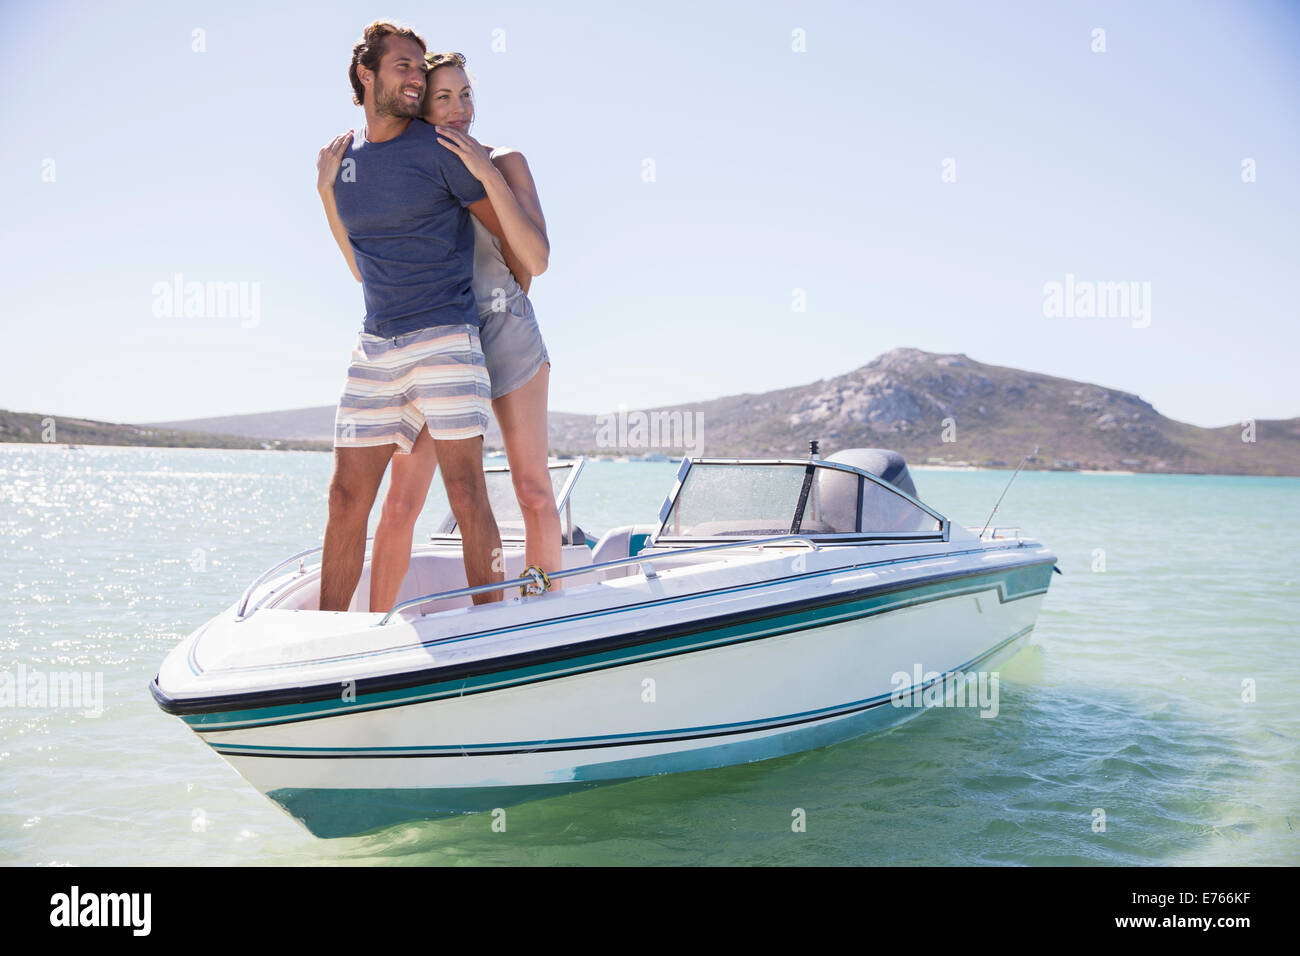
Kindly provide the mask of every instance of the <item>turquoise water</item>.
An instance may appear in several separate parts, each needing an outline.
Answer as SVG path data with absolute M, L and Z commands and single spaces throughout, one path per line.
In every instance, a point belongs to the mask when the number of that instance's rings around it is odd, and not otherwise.
M 6 610 L 0 638 L 0 672 L 84 671 L 103 675 L 103 714 L 87 717 L 81 709 L 0 706 L 0 863 L 41 864 L 924 864 L 1300 864 L 1299 587 L 1300 479 L 1021 473 L 996 518 L 1048 543 L 1066 574 L 1054 578 L 1032 643 L 1001 670 L 1000 716 L 981 720 L 976 709 L 936 709 L 884 734 L 756 764 L 634 781 L 509 809 L 505 833 L 494 830 L 490 814 L 399 826 L 359 838 L 317 841 L 248 785 L 179 722 L 156 709 L 146 687 L 169 648 L 231 601 L 263 567 L 321 539 L 330 458 L 321 454 L 0 445 L 0 591 Z M 651 520 L 673 479 L 674 464 L 592 462 L 577 486 L 574 517 L 587 530 Z M 920 498 L 961 524 L 981 526 L 1009 473 L 923 471 L 915 473 Z M 420 530 L 432 530 L 443 510 L 432 497 Z M 805 813 L 806 832 L 791 830 L 795 810 Z M 1096 809 L 1105 810 L 1105 832 L 1093 830 Z M 1247 680 L 1254 682 L 1255 701 L 1241 700 Z

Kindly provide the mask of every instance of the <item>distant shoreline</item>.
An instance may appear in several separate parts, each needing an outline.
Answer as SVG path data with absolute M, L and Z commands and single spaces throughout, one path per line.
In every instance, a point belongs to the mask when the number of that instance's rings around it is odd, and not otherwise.
M 61 448 L 65 450 L 84 450 L 101 448 L 153 450 L 199 451 L 244 452 L 285 454 L 290 453 L 315 454 L 328 454 L 333 449 L 291 449 L 235 447 L 128 444 L 81 442 L 21 442 L 5 441 L 0 443 L 0 449 L 11 448 Z
M 601 459 L 660 460 L 668 450 L 706 448 L 711 456 L 798 459 L 815 439 L 828 448 L 890 448 L 917 470 L 1006 471 L 1034 449 L 1026 470 L 1122 475 L 1204 474 L 1300 477 L 1300 415 L 1290 419 L 1244 419 L 1239 425 L 1205 428 L 1167 418 L 1137 394 L 1080 381 L 981 362 L 961 353 L 942 354 L 896 347 L 850 372 L 803 385 L 759 394 L 747 393 L 658 408 L 614 411 L 593 415 L 548 410 L 547 443 L 556 454 Z M 323 405 L 259 413 L 139 424 L 115 423 L 0 409 L 0 438 L 33 443 L 45 438 L 73 445 L 99 444 L 226 449 L 332 451 L 338 406 Z M 495 422 L 484 437 L 485 451 L 504 443 Z
M 7 448 L 57 448 L 65 450 L 84 450 L 95 448 L 154 450 L 243 452 L 261 454 L 329 454 L 329 449 L 225 448 L 219 447 L 158 445 L 75 443 L 52 442 L 0 442 L 0 450 Z M 1144 477 L 1213 477 L 1300 480 L 1299 476 L 1184 472 L 1140 472 L 1120 470 L 1044 468 L 1024 468 L 1027 472 Z M 909 471 L 958 472 L 1013 472 L 1013 468 L 995 468 L 983 466 L 963 466 L 907 463 Z M 606 462 L 612 464 L 676 464 L 677 458 L 664 462 L 652 461 Z M 500 453 L 486 453 L 485 458 L 501 458 Z M 601 460 L 587 455 L 588 462 L 593 463 Z

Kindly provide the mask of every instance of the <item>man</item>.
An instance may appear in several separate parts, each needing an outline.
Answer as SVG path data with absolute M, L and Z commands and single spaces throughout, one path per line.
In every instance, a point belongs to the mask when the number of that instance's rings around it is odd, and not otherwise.
M 495 233 L 500 229 L 482 185 L 418 116 L 425 85 L 423 40 L 410 29 L 376 20 L 354 48 L 349 74 L 356 103 L 365 109 L 366 129 L 347 149 L 332 192 L 362 279 L 366 316 L 336 420 L 335 455 L 322 563 L 320 610 L 347 610 L 361 573 L 369 513 L 392 454 L 408 453 L 423 428 L 429 428 L 452 511 L 462 534 L 467 579 L 471 587 L 504 579 L 493 558 L 500 554 L 500 537 L 488 500 L 482 464 L 482 444 L 490 413 L 490 387 L 478 334 L 478 312 L 472 288 L 474 233 L 468 217 L 472 211 Z M 477 604 L 500 599 L 500 592 L 474 596 Z

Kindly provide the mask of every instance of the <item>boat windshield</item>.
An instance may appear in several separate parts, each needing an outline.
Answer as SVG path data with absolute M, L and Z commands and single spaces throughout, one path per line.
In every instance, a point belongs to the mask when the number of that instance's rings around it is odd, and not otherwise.
M 502 538 L 522 538 L 524 534 L 524 522 L 508 466 L 485 466 L 484 471 L 489 501 Z M 551 461 L 548 466 L 550 480 L 557 507 L 564 517 L 567 502 L 577 477 L 586 461 L 582 457 L 578 459 Z M 454 535 L 458 533 L 454 516 L 448 511 L 440 522 L 436 535 Z
M 882 481 L 873 480 L 855 470 L 812 461 L 753 462 L 693 460 L 671 499 L 656 539 L 770 536 L 794 533 L 813 536 L 838 535 L 849 537 L 930 537 L 943 534 L 944 519 Z

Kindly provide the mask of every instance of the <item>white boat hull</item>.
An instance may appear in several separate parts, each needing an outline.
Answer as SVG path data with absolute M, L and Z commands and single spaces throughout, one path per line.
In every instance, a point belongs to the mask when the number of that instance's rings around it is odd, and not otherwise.
M 864 602 L 813 610 L 700 632 L 670 648 L 654 646 L 643 656 L 567 674 L 563 663 L 460 687 L 460 692 L 419 701 L 423 688 L 406 693 L 404 702 L 362 711 L 219 730 L 194 729 L 250 782 L 320 836 L 344 835 L 403 820 L 483 810 L 623 779 L 761 760 L 823 746 L 896 724 L 919 712 L 920 687 L 954 671 L 988 670 L 1023 646 L 1032 630 L 1052 566 L 1038 563 L 1034 585 L 1010 595 L 1008 580 L 995 572 L 897 591 Z M 757 606 L 766 598 L 756 593 L 745 602 Z
M 162 710 L 178 716 L 256 787 L 321 837 L 353 834 L 398 822 L 487 810 L 620 780 L 762 760 L 834 743 L 898 723 L 959 693 L 964 705 L 995 712 L 997 684 L 987 674 L 1030 637 L 1056 558 L 1037 541 L 960 528 L 918 501 L 901 455 L 883 449 L 852 449 L 823 461 L 807 460 L 684 459 L 650 536 L 633 526 L 611 529 L 589 548 L 569 521 L 556 591 L 537 573 L 524 577 L 522 537 L 502 551 L 507 583 L 466 588 L 461 543 L 450 516 L 430 543 L 415 549 L 397 601 L 386 614 L 370 614 L 366 572 L 347 612 L 318 612 L 320 568 L 308 569 L 303 551 L 263 572 L 232 608 L 196 631 L 165 659 L 151 689 Z M 500 513 L 514 507 L 508 472 L 492 468 Z M 552 469 L 571 472 L 557 491 L 557 509 L 566 508 L 581 462 Z M 473 607 L 473 596 L 500 591 L 502 599 Z

